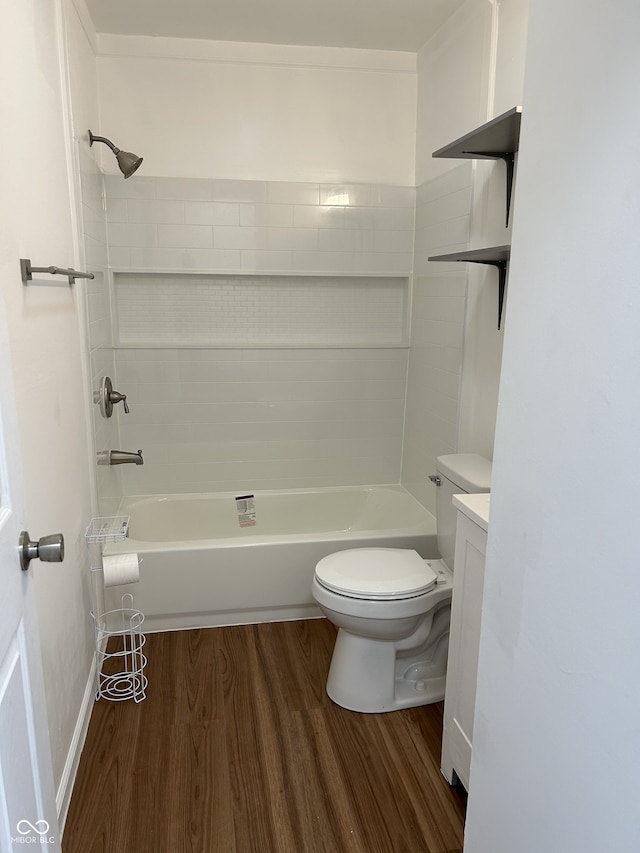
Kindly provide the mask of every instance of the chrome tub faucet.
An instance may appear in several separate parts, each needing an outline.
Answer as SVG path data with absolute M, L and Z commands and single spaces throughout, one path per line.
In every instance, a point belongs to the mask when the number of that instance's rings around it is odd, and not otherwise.
M 137 452 L 133 452 L 117 450 L 109 450 L 98 453 L 98 464 L 114 466 L 114 465 L 129 464 L 143 465 L 144 463 L 141 448 Z

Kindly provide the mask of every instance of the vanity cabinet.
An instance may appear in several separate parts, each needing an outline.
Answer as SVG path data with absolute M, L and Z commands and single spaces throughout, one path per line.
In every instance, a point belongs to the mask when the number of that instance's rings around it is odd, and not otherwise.
M 472 748 L 477 673 L 490 497 L 489 493 L 473 495 L 456 495 L 452 500 L 458 511 L 457 518 L 452 604 L 444 715 L 441 769 L 446 779 L 453 785 L 458 779 L 468 791 Z

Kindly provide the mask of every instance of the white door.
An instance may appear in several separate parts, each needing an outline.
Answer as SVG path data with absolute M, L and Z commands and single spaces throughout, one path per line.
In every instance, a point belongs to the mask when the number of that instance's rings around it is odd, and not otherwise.
M 60 847 L 50 754 L 33 587 L 30 572 L 20 569 L 18 542 L 24 517 L 21 478 L 21 459 L 4 310 L 0 301 L 0 705 L 0 852 L 7 853 L 36 844 L 39 850 L 58 851 Z M 50 567 L 54 572 L 58 566 L 51 562 Z
M 61 324 L 60 298 L 30 292 L 21 284 L 19 258 L 33 256 L 34 264 L 63 264 L 72 256 L 63 237 L 68 231 L 68 181 L 64 156 L 59 154 L 62 133 L 57 0 L 0 0 L 0 30 L 5 38 L 0 57 L 0 197 L 0 853 L 29 849 L 60 851 L 60 847 L 32 570 L 22 572 L 18 556 L 20 530 L 28 529 L 34 539 L 59 531 L 33 529 L 38 522 L 25 517 L 25 507 L 36 504 L 30 490 L 42 493 L 45 499 L 55 500 L 55 486 L 45 470 L 39 480 L 25 466 L 33 460 L 34 419 L 25 404 L 39 393 L 36 379 L 52 360 L 47 349 L 37 346 L 41 326 L 48 322 L 45 334 L 56 342 L 55 331 Z M 40 429 L 44 432 L 56 414 L 45 410 Z M 64 566 L 47 562 L 45 570 L 58 574 Z M 22 447 L 18 424 L 24 433 Z

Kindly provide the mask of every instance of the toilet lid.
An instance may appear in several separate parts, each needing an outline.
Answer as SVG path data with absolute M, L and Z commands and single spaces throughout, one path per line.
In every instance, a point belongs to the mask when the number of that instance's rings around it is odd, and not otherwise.
M 386 548 L 365 548 L 338 552 L 321 559 L 316 566 L 315 574 L 318 582 L 329 590 L 355 598 L 389 600 L 413 597 L 425 592 L 435 585 L 437 576 L 430 566 L 414 550 Z

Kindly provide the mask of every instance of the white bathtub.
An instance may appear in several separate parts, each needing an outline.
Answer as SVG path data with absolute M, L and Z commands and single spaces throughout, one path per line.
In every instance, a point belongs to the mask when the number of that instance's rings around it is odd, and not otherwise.
M 133 497 L 123 499 L 118 515 L 130 515 L 129 539 L 105 546 L 105 554 L 135 551 L 142 557 L 139 583 L 105 590 L 106 608 L 118 606 L 122 593 L 133 592 L 136 607 L 145 614 L 145 630 L 165 630 L 305 618 L 321 615 L 310 594 L 314 568 L 319 559 L 337 550 L 375 546 L 413 548 L 426 558 L 437 556 L 435 518 L 399 485 L 305 490 L 255 492 L 255 519 L 249 505 L 238 504 L 235 493 Z

